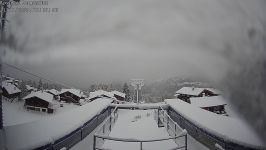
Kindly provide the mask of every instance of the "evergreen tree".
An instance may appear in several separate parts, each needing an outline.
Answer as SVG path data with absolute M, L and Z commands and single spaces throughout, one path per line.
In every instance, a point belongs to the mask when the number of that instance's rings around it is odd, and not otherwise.
M 32 85 L 35 89 L 36 87 L 36 82 L 34 81 L 33 80 Z
M 125 96 L 125 101 L 130 101 L 130 91 L 128 86 L 126 82 L 123 87 L 123 93 L 127 94 Z
M 94 92 L 96 89 L 96 85 L 94 84 L 93 83 L 90 87 L 90 92 Z

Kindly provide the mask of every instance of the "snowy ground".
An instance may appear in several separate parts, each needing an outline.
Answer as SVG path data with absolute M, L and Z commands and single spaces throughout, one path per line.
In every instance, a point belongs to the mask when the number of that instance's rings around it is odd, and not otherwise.
M 38 120 L 51 117 L 51 116 L 55 116 L 62 113 L 73 109 L 78 107 L 80 107 L 76 105 L 71 103 L 67 104 L 66 102 L 64 105 L 64 107 L 59 107 L 59 103 L 58 102 L 58 107 L 55 112 L 56 113 L 50 114 L 34 111 L 26 110 L 23 105 L 24 105 L 24 101 L 19 101 L 21 102 L 16 101 L 12 102 L 12 103 L 6 100 L 3 100 L 3 114 L 4 126 L 10 126 L 14 125 L 21 124 Z M 55 103 L 57 102 L 55 101 L 54 101 Z
M 156 121 L 154 119 L 154 110 L 118 110 L 118 119 L 114 127 L 109 136 L 117 138 L 127 138 L 143 140 L 148 140 L 152 139 L 165 138 L 169 137 L 168 133 L 164 127 L 158 128 Z M 116 150 L 135 150 L 139 149 L 140 145 L 139 143 L 131 143 L 114 141 L 110 141 L 106 140 L 103 146 L 105 148 Z M 177 147 L 177 146 L 173 140 L 167 140 L 169 141 L 164 141 L 148 143 L 143 143 L 143 148 L 147 150 L 165 150 Z M 83 150 L 92 148 L 93 135 L 90 135 L 85 139 L 74 147 L 71 149 L 76 150 L 76 149 Z M 198 142 L 193 139 L 192 137 L 188 136 L 188 150 L 207 150 L 207 148 Z
M 38 147 L 52 143 L 57 140 L 72 132 L 78 128 L 82 126 L 88 121 L 101 112 L 109 106 L 112 100 L 102 98 L 91 102 L 66 112 L 39 120 L 32 121 L 27 123 L 4 127 L 6 135 L 6 139 L 7 149 L 34 149 Z

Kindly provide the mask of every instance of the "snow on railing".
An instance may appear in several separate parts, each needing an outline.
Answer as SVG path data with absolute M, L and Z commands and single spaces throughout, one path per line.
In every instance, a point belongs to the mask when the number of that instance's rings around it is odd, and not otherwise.
M 185 138 L 183 140 L 179 138 L 178 139 L 174 139 L 175 142 L 178 146 L 181 145 L 180 147 L 185 147 L 186 150 L 187 148 L 187 132 L 186 130 L 181 128 L 168 114 L 167 111 L 164 110 L 163 107 L 160 107 L 158 110 L 157 114 L 158 118 L 158 127 L 161 122 L 166 129 L 170 136 L 174 137 L 181 134 L 186 134 Z
M 111 114 L 105 121 L 98 130 L 94 136 L 94 139 L 93 150 L 106 150 L 106 149 L 102 147 L 104 141 L 106 140 L 113 141 L 128 142 L 135 143 L 139 143 L 140 147 L 139 146 L 140 150 L 143 150 L 143 143 L 148 143 L 162 141 L 170 140 L 174 140 L 177 145 L 177 147 L 170 149 L 172 150 L 176 150 L 180 149 L 187 150 L 187 131 L 179 127 L 170 117 L 164 109 L 163 110 L 164 105 L 162 106 L 157 106 L 156 115 L 158 112 L 158 116 L 161 114 L 161 118 L 159 116 L 157 120 L 161 119 L 161 120 L 164 124 L 170 136 L 169 138 L 157 138 L 147 140 L 143 140 L 128 138 L 119 138 L 111 137 L 105 134 L 109 134 L 111 129 L 112 119 L 116 119 L 113 121 L 115 122 L 117 118 L 117 114 L 116 112 L 118 108 L 118 106 L 116 106 L 114 110 Z M 110 130 L 106 131 L 107 126 Z M 169 132 L 169 131 L 173 131 L 171 132 L 175 134 L 174 135 Z M 171 125 L 174 124 L 174 127 Z M 169 120 L 166 122 L 164 121 Z
M 186 140 L 187 138 L 187 133 L 184 129 L 184 132 L 182 132 L 176 136 L 167 138 L 162 138 L 146 140 L 141 140 L 129 138 L 116 138 L 108 136 L 106 136 L 95 134 L 94 137 L 95 140 L 98 139 L 114 141 L 129 142 L 135 143 L 139 143 L 140 145 L 140 150 L 143 150 L 143 143 L 154 142 L 170 140 L 176 140 L 176 139 L 184 137 Z M 185 146 L 180 146 L 170 149 L 172 150 L 183 149 L 187 150 L 187 146 L 183 145 Z M 96 147 L 96 145 L 93 150 L 107 150 L 104 148 Z
M 105 136 L 109 135 L 113 127 L 113 126 L 117 120 L 118 116 L 117 111 L 118 107 L 115 107 L 113 111 L 111 113 L 99 127 L 96 132 L 94 136 L 93 147 L 94 150 L 96 146 L 99 147 L 101 147 L 103 145 L 104 141 L 104 139 L 96 139 L 98 138 L 94 137 L 98 135 Z

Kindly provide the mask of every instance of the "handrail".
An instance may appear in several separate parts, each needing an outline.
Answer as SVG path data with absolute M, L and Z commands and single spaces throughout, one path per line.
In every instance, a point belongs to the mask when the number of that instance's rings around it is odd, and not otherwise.
M 116 114 L 114 113 L 116 112 L 118 107 L 115 107 L 115 108 L 105 120 L 99 127 L 97 131 L 95 132 L 97 135 L 98 130 L 99 132 L 100 130 L 108 121 L 112 116 L 112 114 Z
M 169 129 L 168 127 L 170 127 L 174 132 L 174 136 L 170 135 L 170 137 L 164 138 L 152 139 L 144 140 L 140 139 L 124 138 L 119 138 L 98 134 L 98 130 L 94 135 L 94 140 L 93 149 L 96 150 L 109 150 L 105 148 L 101 148 L 97 146 L 96 147 L 97 139 L 99 139 L 103 141 L 108 140 L 113 141 L 128 142 L 135 143 L 139 143 L 140 145 L 140 150 L 143 150 L 143 143 L 154 142 L 170 140 L 174 140 L 177 145 L 178 146 L 170 150 L 183 149 L 187 150 L 187 132 L 185 129 L 181 129 L 181 130 L 177 135 L 176 130 L 178 126 L 180 128 L 177 123 L 174 122 L 163 108 L 161 106 L 156 109 L 158 109 L 158 115 L 160 109 L 163 111 L 159 113 L 161 114 L 157 116 L 159 120 L 160 116 L 164 117 L 163 118 L 167 117 L 171 119 L 167 119 L 167 130 Z M 182 140 L 184 136 L 184 144 L 180 145 L 176 140 L 182 138 Z M 170 125 L 169 124 L 168 125 L 169 121 L 171 121 L 174 123 L 175 127 L 175 129 Z M 110 116 L 105 120 L 110 120 Z M 117 105 L 115 109 L 113 112 L 115 112 L 117 108 Z M 105 122 L 104 121 L 103 128 L 105 124 Z M 166 124 L 164 121 L 162 122 Z M 102 127 L 101 125 L 101 127 L 100 130 Z
M 174 124 L 178 125 L 168 114 L 160 105 L 160 108 L 164 113 Z M 182 129 L 181 127 L 180 129 Z
M 167 140 L 174 139 L 181 137 L 186 136 L 187 132 L 185 129 L 184 131 L 183 131 L 179 134 L 177 136 L 166 138 L 155 139 L 145 140 L 134 139 L 128 138 L 116 138 L 108 136 L 98 135 L 100 134 L 95 134 L 96 137 L 109 140 L 116 141 L 131 142 L 150 142 L 163 141 Z

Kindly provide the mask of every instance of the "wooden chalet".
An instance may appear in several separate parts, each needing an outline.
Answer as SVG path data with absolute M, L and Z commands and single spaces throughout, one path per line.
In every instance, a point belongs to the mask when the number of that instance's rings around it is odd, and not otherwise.
M 28 95 L 22 99 L 26 100 L 25 101 L 24 106 L 27 110 L 31 110 L 43 112 L 52 113 L 54 112 L 53 105 L 53 95 L 50 94 L 46 92 L 40 91 L 36 91 L 38 92 L 33 92 Z
M 21 93 L 21 90 L 18 88 L 13 84 L 3 81 L 2 84 L 2 88 L 1 86 L 2 91 L 2 95 L 7 98 L 10 99 L 14 99 L 18 97 Z
M 54 99 L 57 100 L 59 99 L 59 91 L 58 91 L 55 89 L 49 89 L 51 90 L 46 90 L 47 93 L 52 94 Z
M 126 94 L 118 91 L 114 91 L 110 92 L 113 96 L 114 97 L 118 100 L 120 101 L 124 101 L 125 99 Z
M 175 95 L 177 98 L 189 103 L 190 103 L 190 99 L 191 97 L 195 97 L 212 96 L 217 96 L 219 95 L 216 89 L 216 91 L 215 91 L 210 88 L 204 88 L 188 87 L 184 87 L 182 88 L 177 91 L 176 91 Z
M 113 94 L 109 92 L 102 90 L 96 90 L 98 91 L 90 92 L 89 99 L 91 101 L 95 100 L 99 98 L 104 98 L 113 99 L 114 101 L 115 98 Z
M 223 97 L 219 96 L 212 96 L 210 97 L 194 97 L 190 98 L 190 102 L 192 106 L 193 105 L 197 107 L 199 107 L 208 111 L 213 112 L 219 114 L 226 114 L 225 109 L 225 105 L 227 105 Z
M 36 93 L 37 89 L 29 85 L 26 85 L 27 92 L 31 93 L 31 92 L 35 91 Z
M 83 94 L 80 90 L 74 89 L 62 89 L 59 95 L 60 99 L 60 101 L 65 101 L 63 102 L 71 103 L 80 104 L 80 99 L 82 98 Z

